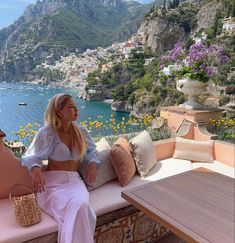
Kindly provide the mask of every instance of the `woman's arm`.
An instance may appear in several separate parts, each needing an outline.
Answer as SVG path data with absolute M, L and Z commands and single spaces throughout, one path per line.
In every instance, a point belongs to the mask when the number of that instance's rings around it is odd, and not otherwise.
M 52 128 L 48 126 L 44 126 L 38 131 L 29 147 L 21 158 L 21 162 L 23 166 L 28 168 L 29 172 L 31 172 L 31 169 L 36 166 L 41 168 L 42 164 L 42 160 L 44 160 L 48 158 L 48 157 L 51 153 L 54 147 L 56 134 L 55 133 L 52 129 Z
M 21 159 L 21 162 L 23 166 L 27 167 L 32 177 L 33 187 L 35 191 L 40 192 L 44 190 L 44 186 L 45 184 L 43 176 L 41 171 L 42 161 L 43 160 L 48 158 L 53 149 L 55 141 L 55 134 L 51 128 L 47 126 L 45 126 L 38 131 L 29 147 Z

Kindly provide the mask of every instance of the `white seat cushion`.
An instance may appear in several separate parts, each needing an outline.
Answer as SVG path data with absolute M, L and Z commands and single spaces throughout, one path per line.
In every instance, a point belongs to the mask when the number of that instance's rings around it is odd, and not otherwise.
M 146 183 L 184 172 L 192 169 L 191 161 L 176 159 L 167 159 L 158 162 L 151 170 L 147 176 L 148 177 L 142 178 L 136 174 L 131 181 L 127 186 L 123 187 L 120 186 L 117 180 L 109 182 L 105 184 L 101 187 L 94 190 L 90 192 L 90 203 L 92 207 L 95 211 L 97 216 L 116 210 L 129 205 L 127 201 L 121 197 L 121 192 L 130 188 Z
M 213 170 L 217 172 L 233 178 L 235 178 L 235 168 L 224 164 L 218 161 L 214 161 L 213 166 Z
M 28 227 L 23 227 L 18 225 L 15 219 L 14 212 L 13 208 L 10 201 L 7 199 L 4 199 L 0 200 L 0 210 L 1 214 L 0 221 L 0 242 L 9 243 L 18 243 L 26 241 L 31 239 L 57 231 L 57 224 L 55 220 L 48 215 L 42 212 L 42 218 L 41 222 L 32 226 Z
M 229 166 L 225 164 L 218 161 L 214 161 L 213 163 L 199 162 L 194 162 L 192 163 L 193 169 L 200 168 L 198 167 L 203 167 L 207 169 L 212 170 L 219 173 L 230 177 L 235 178 L 235 168 Z
M 181 159 L 176 159 L 170 158 L 158 162 L 154 167 L 149 173 L 145 179 L 145 180 L 149 181 L 153 181 L 165 178 L 171 176 L 188 171 L 194 169 L 192 168 L 192 164 L 190 161 Z

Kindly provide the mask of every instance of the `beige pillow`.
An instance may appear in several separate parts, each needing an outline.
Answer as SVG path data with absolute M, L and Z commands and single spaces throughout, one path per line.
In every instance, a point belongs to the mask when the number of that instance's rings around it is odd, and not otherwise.
M 110 156 L 112 163 L 114 169 L 118 178 L 119 182 L 122 186 L 126 186 L 131 180 L 135 174 L 136 170 L 136 167 L 134 159 L 132 155 L 132 150 L 130 145 L 127 139 L 123 137 L 119 137 L 112 147 L 110 151 Z
M 183 159 L 188 160 L 200 162 L 212 162 L 214 161 L 213 154 L 213 140 L 205 141 L 199 141 L 181 138 L 182 137 L 176 137 L 175 149 L 174 153 L 173 158 L 179 159 Z
M 155 152 L 154 145 L 150 136 L 148 132 L 144 130 L 143 132 L 142 132 L 138 135 L 130 140 L 130 143 L 132 147 L 133 153 L 133 154 L 137 168 L 138 171 L 141 177 L 146 177 L 146 176 L 153 166 L 156 164 L 157 160 Z
M 87 185 L 87 187 L 88 191 L 89 191 L 101 186 L 107 182 L 111 181 L 112 180 L 117 179 L 117 177 L 111 163 L 110 157 L 109 152 L 110 154 L 110 146 L 105 138 L 103 137 L 96 143 L 96 147 L 97 155 L 99 159 L 101 162 L 100 164 L 97 164 L 96 177 L 96 178 L 92 186 Z M 83 162 L 85 163 L 82 163 L 79 169 L 79 172 L 81 176 L 85 181 L 85 175 L 87 167 L 87 163 Z

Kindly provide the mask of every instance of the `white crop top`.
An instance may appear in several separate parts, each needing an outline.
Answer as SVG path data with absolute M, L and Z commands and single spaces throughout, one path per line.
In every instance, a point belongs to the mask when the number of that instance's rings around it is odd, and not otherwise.
M 69 149 L 60 139 L 54 128 L 50 125 L 45 125 L 44 127 L 40 128 L 29 147 L 21 159 L 22 165 L 26 167 L 30 170 L 34 166 L 42 166 L 42 160 L 48 159 L 51 160 L 60 161 L 73 160 L 78 161 L 79 157 L 78 153 L 75 147 L 70 151 Z M 85 139 L 87 146 L 87 150 L 83 158 L 86 163 L 93 162 L 100 163 L 96 153 L 96 146 L 94 142 L 87 129 L 83 126 L 79 126 L 80 129 Z

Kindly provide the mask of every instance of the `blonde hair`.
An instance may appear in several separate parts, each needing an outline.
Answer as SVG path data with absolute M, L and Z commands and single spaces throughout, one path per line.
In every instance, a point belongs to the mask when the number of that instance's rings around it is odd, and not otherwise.
M 62 127 L 62 124 L 60 116 L 58 115 L 58 111 L 64 107 L 68 99 L 72 98 L 72 96 L 68 94 L 63 93 L 53 96 L 52 98 L 49 102 L 45 111 L 44 118 L 44 123 L 52 125 L 53 127 L 56 131 L 58 134 L 58 130 Z M 84 154 L 85 154 L 87 145 L 86 144 L 84 137 L 75 120 L 71 122 L 71 127 L 69 132 L 72 139 L 72 146 L 77 146 L 78 151 L 81 158 Z

